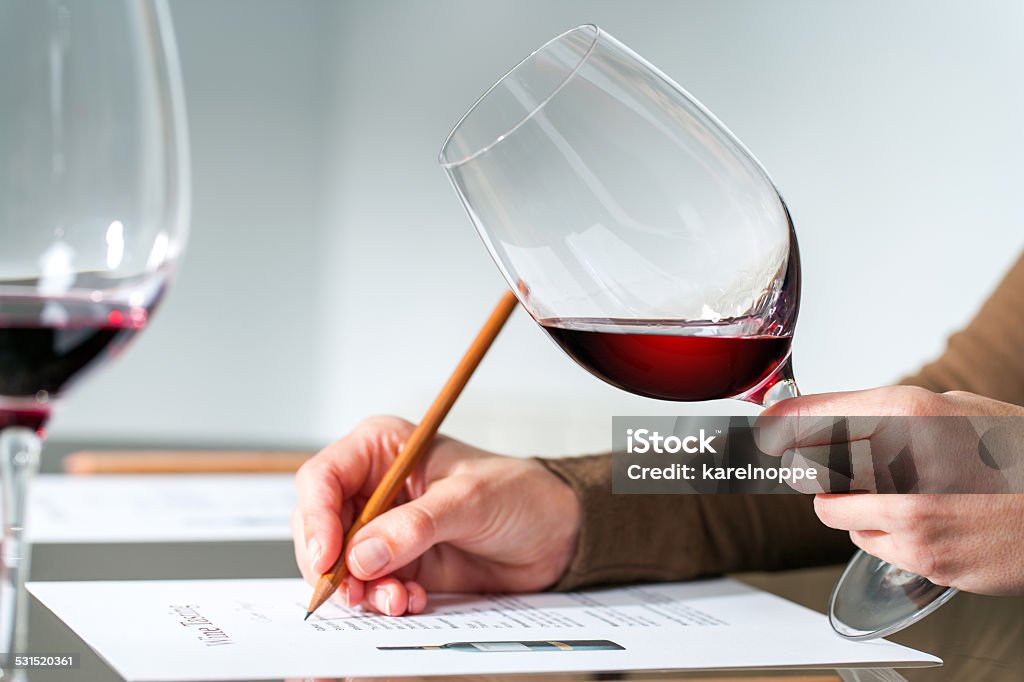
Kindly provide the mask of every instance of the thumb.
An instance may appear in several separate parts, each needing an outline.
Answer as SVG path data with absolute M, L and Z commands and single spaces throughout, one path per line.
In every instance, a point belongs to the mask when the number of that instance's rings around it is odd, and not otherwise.
M 361 580 L 372 580 L 391 573 L 419 558 L 436 544 L 456 539 L 472 532 L 474 520 L 480 516 L 466 512 L 471 508 L 472 482 L 456 477 L 437 480 L 421 496 L 388 511 L 370 522 L 354 536 L 346 561 L 352 575 Z

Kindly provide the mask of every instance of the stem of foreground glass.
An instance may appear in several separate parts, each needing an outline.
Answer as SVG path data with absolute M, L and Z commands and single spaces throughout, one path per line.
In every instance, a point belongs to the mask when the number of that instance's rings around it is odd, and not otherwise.
M 0 485 L 2 489 L 3 529 L 2 549 L 2 582 L 0 588 L 0 648 L 9 658 L 20 652 L 24 652 L 27 644 L 27 598 L 25 590 L 25 580 L 28 574 L 30 561 L 30 545 L 25 536 L 25 520 L 30 484 L 38 469 L 41 443 L 35 431 L 27 427 L 13 426 L 0 431 Z M 3 679 L 11 679 L 11 660 L 4 660 L 3 665 Z
M 768 408 L 777 403 L 787 399 L 797 397 L 801 395 L 795 379 L 792 367 L 792 356 L 790 355 L 773 377 L 774 381 L 768 388 L 755 391 L 753 396 L 753 402 L 760 403 L 764 408 Z

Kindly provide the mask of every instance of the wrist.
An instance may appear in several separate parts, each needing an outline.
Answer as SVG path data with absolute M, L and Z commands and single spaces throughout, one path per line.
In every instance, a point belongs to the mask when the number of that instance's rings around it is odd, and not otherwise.
M 557 469 L 550 466 L 551 460 L 537 457 L 530 463 L 535 464 L 549 483 L 545 488 L 548 492 L 552 517 L 559 520 L 556 526 L 550 543 L 555 557 L 553 575 L 543 589 L 563 589 L 579 552 L 584 520 L 582 502 L 576 489 L 562 475 Z

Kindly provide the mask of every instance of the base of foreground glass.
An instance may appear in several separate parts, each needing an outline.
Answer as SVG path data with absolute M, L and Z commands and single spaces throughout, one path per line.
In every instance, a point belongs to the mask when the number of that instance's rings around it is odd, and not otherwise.
M 866 640 L 887 636 L 912 625 L 939 608 L 957 593 L 957 589 L 937 585 L 922 577 L 898 568 L 862 551 L 858 551 L 848 564 L 832 591 L 829 606 L 829 620 L 834 630 L 842 637 L 852 640 Z

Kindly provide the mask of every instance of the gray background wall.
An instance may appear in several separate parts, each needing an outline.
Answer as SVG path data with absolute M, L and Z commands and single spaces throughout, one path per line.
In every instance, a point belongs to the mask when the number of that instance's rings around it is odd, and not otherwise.
M 786 195 L 797 225 L 805 269 L 804 303 L 795 343 L 796 370 L 804 391 L 852 389 L 888 383 L 941 351 L 944 337 L 964 323 L 1024 245 L 1019 157 L 1024 147 L 1024 5 L 1014 2 L 871 1 L 854 3 L 726 1 L 479 1 L 173 0 L 172 6 L 183 65 L 194 159 L 193 237 L 181 273 L 156 321 L 125 357 L 83 383 L 53 420 L 54 440 L 317 447 L 340 435 L 365 414 L 395 413 L 418 418 L 504 286 L 434 159 L 447 131 L 482 91 L 519 59 L 567 27 L 595 21 L 669 74 L 712 109 L 762 160 Z M 446 424 L 447 432 L 508 453 L 584 452 L 608 446 L 611 414 L 752 413 L 757 408 L 733 402 L 681 406 L 636 398 L 609 388 L 573 365 L 521 314 L 504 333 Z

